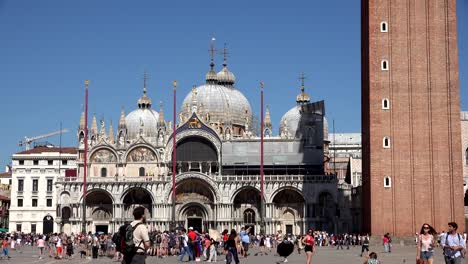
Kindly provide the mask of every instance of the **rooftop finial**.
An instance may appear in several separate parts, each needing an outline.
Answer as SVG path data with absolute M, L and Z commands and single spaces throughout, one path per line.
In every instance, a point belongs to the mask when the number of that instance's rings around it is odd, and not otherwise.
M 210 56 L 210 66 L 213 71 L 214 65 L 214 55 L 216 51 L 215 47 L 214 46 L 214 42 L 216 39 L 212 36 L 210 43 L 210 50 L 209 48 Z
M 143 92 L 146 96 L 147 89 L 146 82 L 148 78 L 148 74 L 145 68 L 144 73 L 143 79 L 144 79 L 143 87 L 144 85 L 143 90 Z
M 301 80 L 301 93 L 296 97 L 296 101 L 298 104 L 302 104 L 309 103 L 310 101 L 310 96 L 306 93 L 305 92 L 305 88 L 304 81 L 306 78 L 303 72 L 302 72 L 299 78 L 297 78 Z
M 305 88 L 305 86 L 304 82 L 306 78 L 304 72 L 302 72 L 299 78 L 301 81 L 301 92 L 304 92 Z
M 226 67 L 227 65 L 227 55 L 228 57 L 227 45 L 225 42 L 224 44 L 223 53 L 222 51 L 224 61 L 223 62 L 223 66 Z

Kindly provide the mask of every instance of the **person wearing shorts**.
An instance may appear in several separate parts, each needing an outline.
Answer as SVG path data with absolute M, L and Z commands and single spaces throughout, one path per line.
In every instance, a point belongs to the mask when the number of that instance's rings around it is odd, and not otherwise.
M 310 264 L 311 263 L 311 259 L 314 252 L 314 247 L 315 243 L 314 239 L 313 230 L 311 229 L 309 229 L 306 236 L 305 235 L 302 241 L 304 245 L 305 245 L 304 250 L 306 254 L 306 264 Z

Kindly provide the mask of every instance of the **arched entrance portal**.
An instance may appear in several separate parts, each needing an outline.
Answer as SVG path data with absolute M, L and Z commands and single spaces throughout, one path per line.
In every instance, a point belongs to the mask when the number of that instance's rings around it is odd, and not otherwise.
M 109 226 L 112 219 L 113 211 L 113 201 L 110 195 L 106 191 L 102 190 L 92 190 L 86 197 L 87 216 L 91 216 L 92 221 L 91 224 L 93 225 L 92 230 L 94 232 L 100 232 L 109 233 Z
M 233 201 L 234 209 L 234 219 L 241 219 L 244 221 L 241 223 L 234 223 L 239 226 L 251 227 L 251 233 L 254 234 L 256 230 L 260 230 L 260 226 L 258 225 L 260 220 L 257 216 L 259 217 L 261 216 L 255 212 L 261 212 L 261 196 L 259 190 L 252 187 L 245 187 L 238 192 L 235 196 Z
M 209 228 L 213 227 L 214 223 L 213 219 L 210 219 L 210 215 L 209 211 L 212 211 L 214 207 L 215 194 L 208 183 L 201 179 L 195 178 L 191 178 L 181 181 L 176 188 L 176 207 L 179 212 L 178 217 L 179 225 L 185 226 L 186 228 L 193 227 L 194 229 L 198 228 L 199 231 L 205 231 Z
M 188 228 L 193 227 L 195 231 L 201 232 L 206 231 L 208 228 L 207 221 L 207 215 L 206 210 L 202 205 L 197 203 L 193 203 L 186 206 L 186 208 L 181 212 L 182 219 L 179 220 L 187 219 L 186 220 L 185 226 L 188 230 Z
M 301 234 L 305 231 L 303 230 L 304 206 L 304 199 L 301 193 L 296 190 L 292 189 L 283 189 L 276 194 L 273 199 L 274 211 L 274 217 L 276 221 L 276 228 L 286 234 Z
M 138 207 L 141 206 L 146 208 L 145 213 L 146 219 L 150 219 L 152 216 L 152 202 L 153 200 L 151 195 L 148 190 L 138 187 L 129 190 L 125 195 L 123 199 L 124 209 L 125 218 L 129 219 L 133 219 L 133 210 Z
M 49 234 L 54 232 L 54 220 L 52 216 L 48 215 L 46 215 L 43 219 L 43 234 Z

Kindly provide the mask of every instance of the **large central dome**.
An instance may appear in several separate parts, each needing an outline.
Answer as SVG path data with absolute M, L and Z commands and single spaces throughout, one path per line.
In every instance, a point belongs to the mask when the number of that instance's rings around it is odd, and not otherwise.
M 192 106 L 195 101 L 198 109 L 197 114 L 205 119 L 208 123 L 216 123 L 228 125 L 230 124 L 234 125 L 243 126 L 251 124 L 252 112 L 250 104 L 245 96 L 241 92 L 234 88 L 230 88 L 220 85 L 212 83 L 208 83 L 197 87 L 190 93 L 186 96 L 183 102 L 181 111 L 183 116 L 190 116 L 192 111 Z M 206 120 L 208 116 L 210 120 Z

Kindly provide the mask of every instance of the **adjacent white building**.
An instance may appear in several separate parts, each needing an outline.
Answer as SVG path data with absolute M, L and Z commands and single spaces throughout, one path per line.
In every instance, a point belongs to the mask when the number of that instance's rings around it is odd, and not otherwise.
M 59 232 L 59 223 L 55 222 L 56 216 L 56 205 L 57 199 L 55 183 L 58 177 L 76 172 L 76 168 L 77 152 L 76 148 L 62 148 L 41 146 L 28 150 L 17 153 L 12 156 L 12 186 L 9 228 L 10 232 L 15 231 L 38 233 Z
M 461 114 L 461 128 L 462 150 L 463 175 L 464 179 L 464 198 L 465 218 L 465 226 L 468 231 L 468 111 L 462 111 Z
M 334 134 L 332 132 L 329 136 L 330 143 L 329 146 L 330 159 L 329 166 L 329 172 L 336 174 L 339 180 L 352 184 L 353 187 L 357 187 L 362 185 L 362 154 L 361 133 L 338 133 Z

